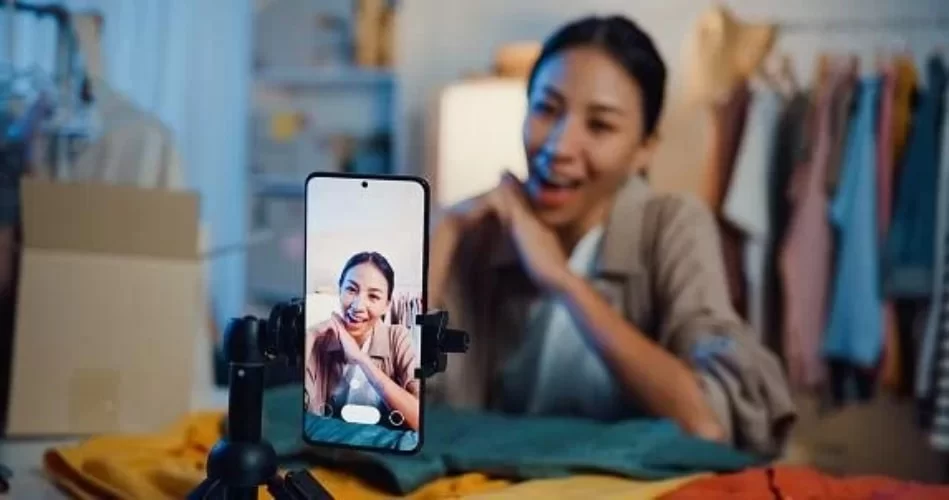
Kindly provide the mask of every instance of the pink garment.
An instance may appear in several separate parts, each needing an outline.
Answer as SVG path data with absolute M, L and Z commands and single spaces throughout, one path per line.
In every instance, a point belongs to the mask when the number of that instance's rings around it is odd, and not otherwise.
M 830 112 L 834 91 L 847 75 L 841 72 L 835 76 L 831 84 L 819 92 L 813 111 L 814 124 L 811 153 L 806 161 L 798 165 L 793 173 L 789 196 L 792 212 L 788 228 L 779 256 L 779 263 L 784 293 L 784 312 L 783 341 L 790 385 L 798 389 L 814 388 L 825 380 L 826 370 L 820 351 L 821 341 L 825 329 L 827 297 L 829 290 L 832 254 L 832 237 L 828 214 L 828 202 L 826 186 L 827 167 L 833 140 L 830 128 Z

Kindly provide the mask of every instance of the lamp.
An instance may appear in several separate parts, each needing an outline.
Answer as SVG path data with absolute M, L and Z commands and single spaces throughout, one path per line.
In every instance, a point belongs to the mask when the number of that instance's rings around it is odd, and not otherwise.
M 437 103 L 437 150 L 435 166 L 435 194 L 437 202 L 443 207 L 462 201 L 492 188 L 498 184 L 502 171 L 507 170 L 522 178 L 526 176 L 527 167 L 522 140 L 522 126 L 527 107 L 526 83 L 523 79 L 485 78 L 453 84 L 443 90 Z

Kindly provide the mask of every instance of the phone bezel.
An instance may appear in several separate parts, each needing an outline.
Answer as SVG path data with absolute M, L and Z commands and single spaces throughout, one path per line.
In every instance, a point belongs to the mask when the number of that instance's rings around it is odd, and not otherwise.
M 308 207 L 308 187 L 311 180 L 331 178 L 336 179 L 344 179 L 360 183 L 367 182 L 369 186 L 360 186 L 369 190 L 374 182 L 414 182 L 422 188 L 424 201 L 423 220 L 422 292 L 422 314 L 428 313 L 428 288 L 431 194 L 430 184 L 423 178 L 418 176 L 395 174 L 360 174 L 333 172 L 311 172 L 306 178 L 304 185 L 304 249 L 303 296 L 305 305 L 306 296 L 306 276 L 309 237 L 307 233 L 309 212 Z M 307 411 L 305 406 L 301 404 L 300 419 L 300 431 L 303 440 L 307 445 L 315 447 L 367 451 L 395 455 L 415 455 L 422 449 L 425 437 L 424 427 L 425 423 L 425 397 L 426 379 L 419 378 L 420 393 L 419 398 L 419 426 L 417 446 L 410 450 L 383 448 L 313 440 L 308 439 L 305 426 Z M 306 334 L 299 340 L 302 344 L 300 348 L 305 360 Z M 300 367 L 301 375 L 305 377 L 305 361 Z M 305 384 L 301 389 L 301 393 L 305 393 Z M 304 305 L 304 322 L 307 320 Z M 417 346 L 420 357 L 421 347 Z

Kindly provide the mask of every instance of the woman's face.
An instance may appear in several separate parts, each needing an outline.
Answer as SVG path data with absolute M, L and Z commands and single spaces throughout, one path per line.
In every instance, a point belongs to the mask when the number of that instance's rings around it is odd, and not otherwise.
M 375 324 L 387 311 L 389 306 L 388 293 L 388 283 L 382 273 L 373 265 L 369 263 L 363 263 L 352 267 L 346 273 L 343 280 L 340 293 L 340 300 L 343 319 L 346 329 L 352 333 L 365 332 Z
M 594 224 L 606 214 L 614 195 L 628 176 L 646 166 L 654 148 L 652 138 L 644 138 L 640 87 L 627 71 L 604 52 L 596 48 L 574 48 L 549 57 L 538 69 L 532 87 L 523 135 L 529 167 L 526 189 L 537 215 L 544 223 L 557 228 Z

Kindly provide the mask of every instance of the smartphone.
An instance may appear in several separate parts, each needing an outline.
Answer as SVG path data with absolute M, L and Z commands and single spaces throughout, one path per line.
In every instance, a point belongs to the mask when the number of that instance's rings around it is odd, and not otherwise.
M 427 297 L 428 233 L 430 187 L 424 179 L 406 176 L 311 173 L 305 183 L 305 325 L 303 371 L 304 404 L 303 437 L 307 444 L 407 454 L 416 452 L 422 445 L 423 382 L 416 373 L 421 361 L 420 327 L 416 323 L 416 315 L 425 313 Z

